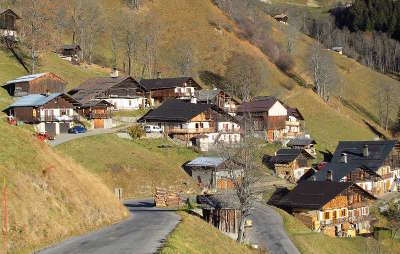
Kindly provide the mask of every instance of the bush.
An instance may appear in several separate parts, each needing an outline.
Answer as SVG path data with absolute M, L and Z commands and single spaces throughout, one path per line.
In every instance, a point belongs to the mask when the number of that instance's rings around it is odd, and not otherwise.
M 139 139 L 145 135 L 145 132 L 141 125 L 136 125 L 134 126 L 128 127 L 127 131 L 131 138 L 135 140 Z

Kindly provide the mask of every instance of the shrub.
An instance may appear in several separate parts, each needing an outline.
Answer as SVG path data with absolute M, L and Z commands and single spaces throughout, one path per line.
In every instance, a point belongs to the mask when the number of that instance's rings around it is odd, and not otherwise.
M 145 135 L 145 132 L 141 125 L 136 125 L 134 126 L 128 127 L 127 131 L 128 133 L 134 140 L 139 139 Z

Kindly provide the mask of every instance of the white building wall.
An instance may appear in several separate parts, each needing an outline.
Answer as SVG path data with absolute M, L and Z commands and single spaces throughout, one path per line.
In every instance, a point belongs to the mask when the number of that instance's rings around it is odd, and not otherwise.
M 104 99 L 108 102 L 114 105 L 114 109 L 117 110 L 135 110 L 139 109 L 142 105 L 145 105 L 146 100 L 147 99 L 143 97 L 140 97 L 136 98 L 112 98 Z
M 287 116 L 287 110 L 279 101 L 275 101 L 277 102 L 269 109 L 268 114 L 270 116 Z

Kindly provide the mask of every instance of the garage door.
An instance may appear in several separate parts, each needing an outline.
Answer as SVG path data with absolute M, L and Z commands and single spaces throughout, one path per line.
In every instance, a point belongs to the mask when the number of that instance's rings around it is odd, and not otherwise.
M 94 128 L 104 128 L 104 119 L 94 119 Z
M 68 123 L 60 123 L 60 133 L 68 133 L 68 129 L 70 128 L 70 124 Z
M 48 135 L 52 136 L 56 136 L 56 124 L 54 123 L 46 123 L 45 126 L 45 130 L 47 131 Z

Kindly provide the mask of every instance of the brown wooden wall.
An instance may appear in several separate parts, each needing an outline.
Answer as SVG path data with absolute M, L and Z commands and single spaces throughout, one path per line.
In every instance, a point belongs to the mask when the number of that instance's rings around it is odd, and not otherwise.
M 18 108 L 14 108 L 11 113 L 12 113 L 15 118 L 19 121 L 23 121 L 29 123 L 31 123 L 36 122 L 34 117 L 33 114 L 33 107 L 16 107 Z
M 14 15 L 10 15 L 9 13 L 5 13 L 1 15 L 0 16 L 0 29 L 16 30 L 16 25 L 15 27 L 16 21 L 16 19 Z
M 73 104 L 64 99 L 64 98 L 60 96 L 52 100 L 44 105 L 43 104 L 43 108 L 49 109 L 68 108 L 74 108 Z
M 36 79 L 29 82 L 29 87 L 28 92 L 31 94 L 35 94 L 54 93 L 61 93 L 65 92 L 66 88 L 66 82 L 62 80 L 53 74 L 52 73 L 48 73 L 48 74 Z

